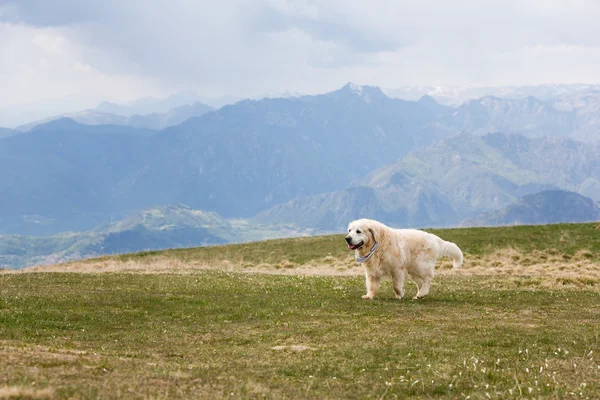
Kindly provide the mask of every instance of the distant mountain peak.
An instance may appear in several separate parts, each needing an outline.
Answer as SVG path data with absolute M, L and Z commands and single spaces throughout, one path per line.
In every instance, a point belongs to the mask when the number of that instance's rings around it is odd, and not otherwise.
M 388 97 L 384 93 L 380 88 L 375 86 L 361 85 L 356 84 L 352 82 L 349 82 L 340 89 L 331 93 L 335 95 L 348 96 L 353 96 L 362 98 L 365 102 L 370 103 L 377 100 Z
M 349 91 L 359 95 L 361 95 L 363 90 L 363 87 L 359 85 L 352 82 L 348 82 L 342 89 L 344 89 L 347 91 Z

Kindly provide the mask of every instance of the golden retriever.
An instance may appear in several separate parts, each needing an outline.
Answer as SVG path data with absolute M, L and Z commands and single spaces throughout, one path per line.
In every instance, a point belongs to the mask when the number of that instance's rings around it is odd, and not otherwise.
M 463 263 L 463 253 L 456 244 L 444 240 L 433 234 L 418 230 L 410 229 L 393 229 L 377 221 L 366 219 L 360 219 L 350 223 L 348 227 L 348 233 L 345 239 L 349 249 L 355 251 L 356 262 L 363 263 L 365 272 L 367 293 L 361 298 L 366 299 L 373 299 L 379 289 L 382 276 L 387 274 L 391 275 L 396 298 L 402 299 L 404 295 L 404 283 L 406 274 L 415 282 L 418 288 L 418 292 L 414 299 L 424 298 L 429 293 L 431 281 L 433 278 L 436 261 L 439 257 L 450 256 L 453 260 L 453 268 L 459 268 Z

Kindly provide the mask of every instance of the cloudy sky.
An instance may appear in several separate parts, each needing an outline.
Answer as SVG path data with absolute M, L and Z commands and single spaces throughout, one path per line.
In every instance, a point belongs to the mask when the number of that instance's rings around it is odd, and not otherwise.
M 390 88 L 418 85 L 458 85 L 489 86 L 555 83 L 600 83 L 600 0 L 457 0 L 453 1 L 339 0 L 0 0 L 0 108 L 53 101 L 57 104 L 78 102 L 83 106 L 102 99 L 125 101 L 145 96 L 163 96 L 182 90 L 192 90 L 206 97 L 229 95 L 247 97 L 287 90 L 304 93 L 324 92 L 341 86 L 348 81 Z

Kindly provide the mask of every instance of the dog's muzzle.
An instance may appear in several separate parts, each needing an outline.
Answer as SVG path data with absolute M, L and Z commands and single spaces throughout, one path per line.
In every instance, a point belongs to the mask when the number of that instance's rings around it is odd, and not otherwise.
M 362 241 L 357 244 L 352 243 L 352 238 L 348 236 L 346 237 L 345 238 L 345 242 L 346 240 L 349 249 L 351 250 L 355 250 L 361 247 L 364 243 L 363 241 Z

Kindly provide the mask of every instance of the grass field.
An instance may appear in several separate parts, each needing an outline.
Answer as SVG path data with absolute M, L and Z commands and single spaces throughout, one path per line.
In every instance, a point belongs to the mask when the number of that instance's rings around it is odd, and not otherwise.
M 447 271 L 443 262 L 428 299 L 396 301 L 388 280 L 374 301 L 363 301 L 364 279 L 358 275 L 340 235 L 113 257 L 0 275 L 0 398 L 402 398 L 469 398 L 473 399 L 536 398 L 600 398 L 600 289 L 599 258 L 600 232 L 594 223 L 535 227 L 444 230 L 435 232 L 463 247 L 467 260 L 463 271 Z M 407 298 L 416 292 L 414 285 L 407 284 Z

